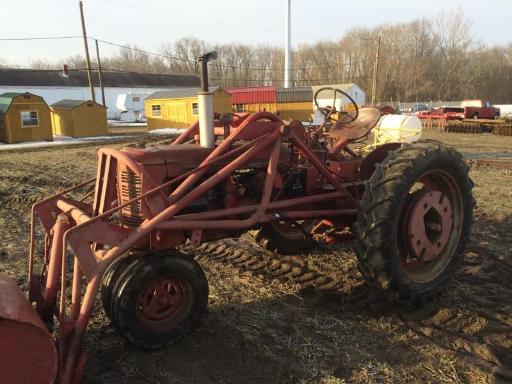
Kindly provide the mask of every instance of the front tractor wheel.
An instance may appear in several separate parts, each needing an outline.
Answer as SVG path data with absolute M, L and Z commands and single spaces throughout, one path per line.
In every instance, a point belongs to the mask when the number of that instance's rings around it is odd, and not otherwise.
M 176 251 L 167 251 L 147 257 L 139 257 L 126 268 L 119 278 L 112 293 L 110 309 L 112 320 L 121 334 L 130 342 L 145 349 L 156 349 L 179 340 L 191 331 L 198 324 L 200 317 L 206 308 L 208 297 L 208 284 L 203 271 L 199 264 L 191 258 L 183 255 Z
M 412 145 L 405 145 L 393 152 L 380 164 L 366 186 L 356 223 L 357 243 L 356 249 L 361 268 L 365 275 L 383 289 L 389 289 L 397 293 L 400 298 L 415 302 L 422 302 L 442 289 L 457 271 L 469 234 L 472 221 L 474 200 L 472 194 L 473 183 L 468 176 L 468 167 L 458 152 L 438 142 L 423 141 Z

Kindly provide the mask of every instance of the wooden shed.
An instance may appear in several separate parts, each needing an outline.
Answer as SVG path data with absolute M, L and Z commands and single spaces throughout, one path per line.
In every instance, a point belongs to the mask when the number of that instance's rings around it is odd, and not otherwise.
M 50 109 L 42 97 L 29 93 L 19 93 L 9 92 L 0 94 L 0 140 L 7 143 L 13 143 L 33 141 L 53 140 L 51 122 Z
M 51 105 L 51 111 L 53 131 L 55 135 L 78 137 L 103 136 L 108 135 L 107 110 L 104 106 L 95 102 L 86 100 L 81 100 L 63 99 Z
M 272 86 L 263 86 L 259 87 L 231 88 L 225 90 L 231 94 L 233 112 L 250 112 L 267 111 L 275 113 L 285 120 L 295 120 L 306 121 L 311 118 L 312 110 L 312 88 L 310 87 L 276 88 Z
M 263 86 L 259 87 L 229 88 L 225 90 L 231 95 L 232 111 L 240 113 L 243 112 L 254 112 L 263 111 L 276 112 L 276 91 L 275 87 L 269 86 Z
M 160 128 L 186 128 L 198 119 L 198 100 L 197 96 L 201 88 L 186 88 L 184 89 L 172 89 L 165 91 L 156 92 L 145 99 L 145 111 L 149 130 Z M 227 113 L 231 112 L 231 97 L 224 89 L 217 87 L 213 87 L 209 89 L 213 96 L 213 108 L 215 112 L 222 113 Z
M 276 89 L 276 104 L 277 114 L 284 120 L 289 120 L 310 121 L 313 111 L 312 99 L 313 97 L 312 88 L 308 86 L 303 87 L 281 88 Z

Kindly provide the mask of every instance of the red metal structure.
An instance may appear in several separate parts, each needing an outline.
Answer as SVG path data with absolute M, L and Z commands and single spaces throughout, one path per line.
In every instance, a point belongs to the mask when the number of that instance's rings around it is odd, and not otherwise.
M 276 88 L 271 86 L 265 86 L 263 87 L 257 87 L 235 88 L 226 88 L 225 91 L 231 94 L 232 100 L 232 104 L 244 104 L 267 103 L 276 103 Z
M 377 109 L 356 107 L 352 115 L 329 108 L 321 109 L 326 117 L 324 125 L 306 128 L 298 121 L 284 122 L 270 112 L 226 116 L 215 115 L 214 128 L 216 143 L 210 148 L 199 145 L 199 124 L 195 123 L 169 145 L 148 147 L 129 147 L 119 150 L 105 148 L 98 151 L 97 177 L 34 204 L 32 211 L 29 257 L 29 302 L 36 304 L 33 310 L 9 278 L 0 278 L 1 351 L 0 372 L 10 371 L 18 383 L 75 383 L 80 380 L 86 359 L 82 345 L 95 300 L 100 290 L 105 311 L 125 339 L 143 348 L 150 349 L 174 342 L 193 328 L 207 302 L 207 283 L 200 266 L 192 259 L 179 254 L 177 247 L 188 242 L 197 245 L 215 239 L 238 236 L 249 229 L 258 229 L 272 235 L 279 252 L 279 241 L 304 246 L 303 239 L 330 242 L 347 240 L 338 233 L 351 229 L 355 236 L 361 268 L 369 280 L 384 289 L 392 289 L 406 300 L 423 299 L 438 291 L 455 271 L 467 238 L 472 217 L 471 185 L 465 164 L 456 152 L 438 143 L 424 142 L 406 146 L 396 143 L 382 146 L 365 156 L 351 145 L 366 137 L 381 116 Z M 18 359 L 3 360 L 7 351 Z M 36 338 L 37 352 L 33 350 L 32 337 Z

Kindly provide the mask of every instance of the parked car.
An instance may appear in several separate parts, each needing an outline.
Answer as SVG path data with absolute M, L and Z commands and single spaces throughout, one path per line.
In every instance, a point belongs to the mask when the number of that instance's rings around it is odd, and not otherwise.
M 431 110 L 428 104 L 420 103 L 418 103 L 416 104 L 410 108 L 409 108 L 408 112 L 412 113 L 417 115 L 418 113 Z
M 500 109 L 493 106 L 488 100 L 479 99 L 477 100 L 464 100 L 461 104 L 461 108 L 464 108 L 464 118 L 483 119 L 496 119 L 500 117 Z

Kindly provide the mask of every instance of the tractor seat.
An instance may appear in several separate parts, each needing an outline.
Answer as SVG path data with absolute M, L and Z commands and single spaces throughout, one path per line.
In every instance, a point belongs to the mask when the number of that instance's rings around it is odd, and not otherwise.
M 362 138 L 368 135 L 373 128 L 378 122 L 381 116 L 379 109 L 375 108 L 361 108 L 356 120 L 348 123 L 341 121 L 337 121 L 335 125 L 328 133 L 330 138 L 337 139 L 345 139 L 349 141 L 354 141 Z

